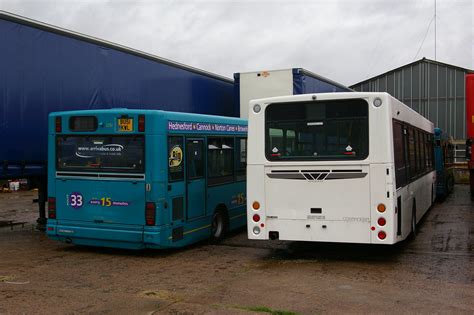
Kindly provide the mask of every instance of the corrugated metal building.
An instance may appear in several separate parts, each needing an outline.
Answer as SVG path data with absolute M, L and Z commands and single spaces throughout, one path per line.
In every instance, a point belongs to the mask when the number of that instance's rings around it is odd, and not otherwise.
M 349 87 L 357 91 L 387 92 L 432 121 L 436 126 L 441 128 L 456 140 L 464 140 L 466 136 L 465 74 L 473 71 L 471 70 L 423 58 L 422 59 L 361 82 L 355 84 Z

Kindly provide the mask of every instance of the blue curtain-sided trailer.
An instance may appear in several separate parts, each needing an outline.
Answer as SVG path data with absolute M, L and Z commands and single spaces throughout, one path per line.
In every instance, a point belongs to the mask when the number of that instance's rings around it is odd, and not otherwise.
M 44 199 L 47 152 L 47 117 L 50 112 L 70 110 L 120 108 L 143 109 L 157 109 L 226 116 L 239 116 L 238 104 L 233 103 L 233 80 L 115 44 L 0 11 L 0 138 L 0 179 L 19 178 L 30 178 L 40 189 L 40 221 L 44 222 Z

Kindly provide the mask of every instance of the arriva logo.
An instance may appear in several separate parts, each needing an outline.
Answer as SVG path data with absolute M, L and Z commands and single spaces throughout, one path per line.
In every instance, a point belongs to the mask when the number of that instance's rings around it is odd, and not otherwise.
M 96 156 L 97 154 L 102 155 L 106 155 L 109 153 L 121 153 L 124 149 L 123 145 L 117 144 L 109 144 L 105 145 L 85 146 L 78 147 L 76 151 L 76 156 L 83 158 L 91 158 Z

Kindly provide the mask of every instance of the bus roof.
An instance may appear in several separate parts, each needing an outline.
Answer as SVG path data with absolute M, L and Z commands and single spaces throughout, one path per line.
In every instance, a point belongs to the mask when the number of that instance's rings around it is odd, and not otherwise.
M 432 122 L 420 114 L 416 111 L 392 96 L 385 92 L 334 92 L 330 93 L 314 93 L 295 95 L 273 97 L 250 100 L 250 107 L 257 103 L 263 104 L 265 106 L 271 103 L 283 103 L 298 102 L 316 100 L 337 100 L 361 98 L 373 98 L 377 97 L 384 98 L 389 97 L 392 102 L 392 108 L 397 108 L 402 111 L 407 119 L 402 119 L 419 128 L 428 130 L 433 129 L 434 125 Z
M 203 122 L 222 123 L 247 124 L 247 120 L 233 117 L 188 113 L 157 110 L 142 110 L 138 109 L 116 108 L 110 109 L 84 110 L 71 111 L 53 112 L 48 115 L 52 117 L 61 116 L 82 115 L 80 116 L 103 114 L 116 114 L 120 115 L 127 114 L 135 114 L 152 115 L 161 116 L 167 119 L 188 122 Z

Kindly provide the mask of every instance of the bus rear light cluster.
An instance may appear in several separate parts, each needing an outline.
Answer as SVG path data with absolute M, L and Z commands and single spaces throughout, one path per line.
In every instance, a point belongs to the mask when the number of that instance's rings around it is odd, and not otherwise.
M 378 237 L 380 240 L 384 240 L 386 237 L 387 236 L 385 232 L 383 231 L 379 231 L 378 233 Z
M 254 201 L 252 205 L 252 207 L 254 210 L 258 210 L 260 209 L 260 205 L 258 201 Z
M 145 216 L 146 224 L 147 226 L 151 226 L 155 225 L 156 215 L 156 206 L 154 202 L 148 202 L 146 203 Z
M 386 211 L 386 207 L 385 205 L 381 203 L 381 205 L 380 203 L 377 207 L 377 211 L 381 213 L 384 213 Z
M 138 118 L 138 131 L 141 132 L 145 132 L 145 115 L 139 115 Z
M 379 226 L 385 226 L 386 222 L 386 219 L 382 217 L 378 218 L 377 222 Z
M 55 129 L 56 133 L 60 133 L 62 130 L 62 118 L 59 116 L 58 115 L 55 119 Z
M 255 235 L 259 235 L 261 232 L 261 228 L 265 228 L 263 227 L 265 226 L 263 222 L 260 223 L 260 227 L 258 225 L 259 221 L 260 222 L 261 218 L 259 214 L 255 213 L 252 217 L 253 222 L 256 224 L 252 229 L 253 234 Z M 260 204 L 258 201 L 254 201 L 252 204 L 252 208 L 254 211 L 258 211 L 260 208 Z
M 48 200 L 48 218 L 51 219 L 56 219 L 56 198 L 52 197 L 49 197 Z

